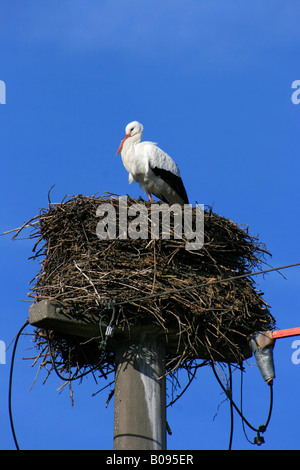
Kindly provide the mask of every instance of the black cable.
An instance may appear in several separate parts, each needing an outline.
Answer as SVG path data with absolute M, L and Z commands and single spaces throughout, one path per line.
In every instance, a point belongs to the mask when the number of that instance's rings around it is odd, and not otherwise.
M 108 337 L 112 334 L 112 329 L 111 331 L 113 321 L 115 316 L 115 302 L 113 301 L 108 303 L 108 306 L 104 309 L 102 311 L 109 308 L 112 308 L 112 315 L 110 319 L 109 323 L 106 329 L 105 339 L 101 341 L 100 349 L 102 350 L 102 354 L 100 359 L 97 364 L 79 375 L 76 375 L 76 371 L 72 377 L 66 377 L 62 376 L 57 367 L 52 353 L 50 340 L 49 335 L 47 330 L 45 330 L 46 338 L 48 345 L 50 355 L 50 359 L 54 370 L 60 379 L 64 381 L 71 382 L 75 380 L 79 379 L 92 372 L 95 370 L 100 368 L 102 375 L 107 378 L 104 372 L 100 367 L 100 366 L 103 361 L 105 357 L 105 350 Z M 102 318 L 100 314 L 100 330 L 101 328 L 101 322 Z
M 233 395 L 232 378 L 232 373 L 230 363 L 228 363 L 229 375 L 229 383 L 230 403 L 230 418 L 231 422 L 230 431 L 229 445 L 228 450 L 230 450 L 232 449 L 233 431 L 234 424 L 233 405 L 233 401 L 232 397 Z
M 270 390 L 270 404 L 268 417 L 266 422 L 264 426 L 266 429 L 270 421 L 272 412 L 273 404 L 273 382 L 268 383 Z
M 267 273 L 297 266 L 300 266 L 300 262 L 292 264 L 273 268 L 271 268 L 254 272 L 248 272 L 243 274 L 221 279 L 217 279 L 200 284 L 196 284 L 191 286 L 187 286 L 182 288 L 179 288 L 157 293 L 142 297 L 133 297 L 126 300 L 115 303 L 115 306 L 120 306 L 129 303 L 137 302 L 160 297 L 167 295 L 175 294 L 186 291 L 207 286 L 224 282 L 235 281 L 235 280 L 253 276 Z
M 105 356 L 103 351 L 101 358 L 97 364 L 89 369 L 89 370 L 84 372 L 79 375 L 76 375 L 76 371 L 72 377 L 66 377 L 62 376 L 57 367 L 52 353 L 50 340 L 49 337 L 48 332 L 49 331 L 45 330 L 46 335 L 46 339 L 48 343 L 49 352 L 51 362 L 54 370 L 59 378 L 64 381 L 71 382 L 75 380 L 79 379 L 99 368 Z M 104 372 L 102 376 L 105 376 Z
M 243 371 L 244 369 L 245 368 L 241 367 L 241 373 L 240 390 L 240 402 L 241 412 L 243 415 Z M 246 439 L 250 444 L 255 445 L 255 442 L 251 441 L 248 437 L 248 436 L 246 432 L 245 425 L 243 420 L 241 420 L 242 422 L 242 426 L 243 432 L 244 434 Z
M 29 323 L 28 319 L 21 328 L 16 336 L 13 350 L 11 363 L 9 381 L 9 394 L 8 399 L 9 409 L 9 413 L 11 428 L 14 440 L 17 450 L 20 450 L 17 439 L 14 427 L 12 412 L 12 406 L 11 402 L 12 394 L 12 383 L 13 371 L 15 355 L 18 342 L 20 336 L 25 327 L 29 324 Z
M 166 407 L 167 409 L 170 406 L 172 406 L 185 392 L 191 384 L 195 377 L 197 370 L 197 365 L 194 369 L 192 376 L 190 377 L 188 382 L 186 386 L 184 388 L 176 397 L 176 398 L 171 401 Z M 201 365 L 198 366 L 201 367 Z
M 50 338 L 47 330 L 45 330 L 46 338 L 48 344 L 50 359 L 54 370 L 59 378 L 64 381 L 71 382 L 75 380 L 79 379 L 99 368 L 104 358 L 104 352 L 102 354 L 101 358 L 96 365 L 92 367 L 88 370 L 84 372 L 79 375 L 76 375 L 76 371 L 72 377 L 64 377 L 59 371 L 55 362 L 55 360 L 52 352 Z M 105 343 L 104 341 L 101 345 L 101 350 L 103 346 L 104 344 L 104 350 L 105 352 Z M 102 370 L 103 376 L 105 376 L 105 375 Z
M 199 364 L 195 364 L 197 365 L 190 367 L 194 369 L 193 373 L 189 379 L 189 381 L 182 391 L 176 396 L 176 398 L 171 401 L 166 407 L 167 409 L 170 405 L 171 407 L 185 392 L 191 384 L 195 377 L 196 377 L 196 373 L 198 369 L 199 368 L 207 365 L 208 360 L 204 360 Z
M 12 383 L 14 363 L 17 346 L 20 337 L 25 327 L 29 325 L 29 321 L 27 320 L 20 329 L 15 338 L 15 340 L 12 355 L 10 371 L 9 382 L 8 402 L 10 423 L 14 441 L 16 446 L 16 450 L 20 450 L 18 442 L 15 431 L 12 412 Z M 66 378 L 61 375 L 57 368 L 52 354 L 50 341 L 47 330 L 45 330 L 49 349 L 50 357 L 53 367 L 55 371 L 60 378 L 65 381 L 70 381 L 78 379 L 98 368 L 102 362 L 105 356 L 103 351 L 102 357 L 99 362 L 94 366 L 87 371 L 77 376 Z M 115 307 L 113 302 L 112 306 L 113 312 L 108 326 L 110 329 L 115 315 Z M 104 344 L 104 352 L 108 336 L 113 333 L 111 332 L 107 333 L 103 344 L 101 346 L 101 350 Z M 104 372 L 102 372 L 104 377 L 106 378 Z
M 251 429 L 259 434 L 261 432 L 265 432 L 266 429 L 269 423 L 271 417 L 273 402 L 273 389 L 272 384 L 273 383 L 269 384 L 270 390 L 270 403 L 268 417 L 265 425 L 261 425 L 258 429 L 251 425 L 241 412 L 233 400 L 232 397 L 229 397 L 230 401 L 231 401 L 233 406 L 247 426 Z M 228 396 L 228 393 L 226 389 L 219 378 L 214 366 L 213 361 L 211 361 L 211 366 L 215 376 L 221 387 L 226 395 Z

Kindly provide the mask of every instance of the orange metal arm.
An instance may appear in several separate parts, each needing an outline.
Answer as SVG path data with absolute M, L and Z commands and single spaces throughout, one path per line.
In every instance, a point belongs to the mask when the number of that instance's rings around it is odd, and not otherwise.
M 300 335 L 300 327 L 295 327 L 297 328 L 285 329 L 276 331 L 272 331 L 272 335 L 273 339 L 282 338 L 292 336 Z

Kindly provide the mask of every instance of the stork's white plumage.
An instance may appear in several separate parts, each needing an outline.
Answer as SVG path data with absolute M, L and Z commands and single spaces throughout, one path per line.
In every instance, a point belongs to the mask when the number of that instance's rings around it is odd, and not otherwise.
M 124 166 L 129 173 L 129 183 L 136 181 L 140 186 L 148 195 L 152 203 L 152 194 L 162 201 L 172 204 L 175 203 L 184 204 L 188 204 L 188 197 L 177 166 L 170 156 L 160 149 L 155 143 L 145 141 L 141 142 L 143 131 L 143 125 L 136 121 L 133 121 L 126 126 L 125 131 L 125 137 L 122 141 L 116 155 L 121 151 L 121 155 Z

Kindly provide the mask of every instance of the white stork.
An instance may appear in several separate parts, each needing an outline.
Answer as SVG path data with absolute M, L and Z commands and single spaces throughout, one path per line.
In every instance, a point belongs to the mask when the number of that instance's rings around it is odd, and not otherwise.
M 140 186 L 148 195 L 150 201 L 153 202 L 152 198 L 152 194 L 162 201 L 170 204 L 177 203 L 182 205 L 189 203 L 186 191 L 182 181 L 178 167 L 171 157 L 159 148 L 155 143 L 145 141 L 141 142 L 143 131 L 143 125 L 136 121 L 133 121 L 126 126 L 125 131 L 125 136 L 120 145 L 117 154 L 121 151 L 121 155 L 124 166 L 129 173 L 129 183 L 136 181 Z

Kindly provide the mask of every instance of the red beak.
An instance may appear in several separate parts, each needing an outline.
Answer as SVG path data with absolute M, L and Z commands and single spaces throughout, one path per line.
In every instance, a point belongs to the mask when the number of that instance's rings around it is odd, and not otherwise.
M 120 151 L 121 151 L 125 141 L 126 141 L 126 139 L 130 137 L 130 134 L 127 134 L 122 141 L 116 154 L 117 156 Z

